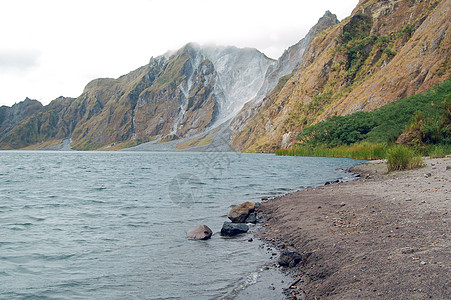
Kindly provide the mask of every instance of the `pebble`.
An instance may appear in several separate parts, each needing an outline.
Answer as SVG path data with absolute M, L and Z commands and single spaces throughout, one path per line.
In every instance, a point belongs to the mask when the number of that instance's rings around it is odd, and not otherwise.
M 424 261 L 421 261 L 420 263 L 421 265 L 425 265 L 428 264 Z

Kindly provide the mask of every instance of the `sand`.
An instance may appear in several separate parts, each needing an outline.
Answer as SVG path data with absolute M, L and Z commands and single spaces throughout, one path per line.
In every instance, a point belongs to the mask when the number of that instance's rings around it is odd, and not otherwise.
M 284 285 L 288 298 L 305 299 L 451 299 L 451 157 L 437 159 L 425 159 L 425 167 L 415 170 L 387 173 L 386 163 L 379 161 L 373 161 L 354 168 L 353 172 L 361 174 L 360 179 L 350 182 L 333 184 L 305 190 L 263 202 L 258 215 L 264 224 L 257 235 L 266 242 L 273 245 L 282 253 L 286 252 L 298 254 L 302 259 L 296 266 L 283 268 L 292 278 Z

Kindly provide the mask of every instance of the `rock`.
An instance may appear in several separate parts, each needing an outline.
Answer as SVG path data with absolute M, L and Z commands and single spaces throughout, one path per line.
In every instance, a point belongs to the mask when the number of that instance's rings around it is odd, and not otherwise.
M 210 238 L 211 238 L 213 232 L 212 231 L 208 226 L 204 225 L 200 225 L 191 229 L 186 233 L 186 237 L 190 239 L 206 240 Z
M 345 202 L 341 202 L 340 205 L 341 207 L 346 206 L 346 203 Z
M 257 222 L 257 214 L 256 212 L 252 212 L 252 214 L 251 212 L 245 221 L 245 223 L 251 223 L 256 224 Z
M 240 223 L 234 223 L 225 221 L 223 225 L 221 231 L 221 236 L 233 236 L 237 235 L 241 233 L 246 233 L 249 229 L 249 228 L 246 224 Z
M 447 171 L 451 170 L 451 166 L 447 165 L 449 166 L 446 166 L 446 171 Z
M 339 180 L 337 178 L 337 180 L 324 182 L 326 183 L 323 185 L 329 185 L 335 183 L 339 183 Z
M 251 212 L 252 213 L 255 209 L 255 207 L 253 203 L 249 202 L 245 202 L 233 208 L 232 209 L 228 215 L 228 218 L 234 223 L 244 223 Z
M 302 255 L 297 252 L 291 251 L 285 251 L 281 253 L 281 254 L 278 261 L 279 265 L 283 267 L 290 267 L 290 268 L 295 266 L 300 262 L 302 261 Z

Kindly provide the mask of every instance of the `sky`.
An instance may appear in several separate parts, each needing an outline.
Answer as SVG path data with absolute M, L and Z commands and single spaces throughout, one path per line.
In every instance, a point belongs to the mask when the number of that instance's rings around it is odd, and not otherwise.
M 94 79 L 104 77 L 116 78 L 148 63 L 150 58 L 161 55 L 170 50 L 176 50 L 190 42 L 219 45 L 256 48 L 275 60 L 290 46 L 298 42 L 328 9 L 341 20 L 350 15 L 359 0 L 151 0 L 0 0 L 0 105 L 10 106 L 23 100 L 27 97 L 41 101 L 44 105 L 59 96 L 78 97 L 89 82 Z

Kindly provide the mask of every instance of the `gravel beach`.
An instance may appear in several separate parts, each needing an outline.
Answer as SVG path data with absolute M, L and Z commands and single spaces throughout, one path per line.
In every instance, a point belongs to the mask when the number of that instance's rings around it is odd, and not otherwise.
M 351 182 L 331 184 L 301 191 L 263 202 L 259 210 L 259 217 L 264 223 L 257 236 L 277 248 L 281 254 L 279 261 L 284 266 L 283 270 L 291 276 L 291 281 L 284 284 L 288 298 L 299 299 L 451 299 L 451 157 L 438 159 L 425 158 L 425 167 L 414 170 L 388 173 L 384 161 L 371 161 L 350 170 L 361 175 L 359 179 Z

